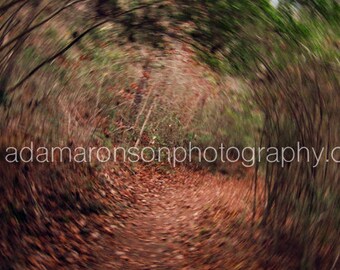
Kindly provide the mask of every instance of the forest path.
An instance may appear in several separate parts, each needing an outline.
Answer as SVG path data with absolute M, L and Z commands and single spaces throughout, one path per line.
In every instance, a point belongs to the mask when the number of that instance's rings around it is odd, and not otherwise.
M 269 255 L 250 234 L 250 225 L 249 220 L 251 213 L 250 180 L 227 179 L 221 175 L 215 175 L 205 172 L 195 172 L 185 169 L 181 169 L 170 175 L 156 172 L 139 172 L 127 186 L 131 185 L 127 194 L 133 193 L 135 197 L 133 207 L 126 207 L 124 214 L 124 223 L 113 227 L 114 233 L 101 236 L 102 251 L 98 252 L 99 260 L 93 269 L 285 269 L 284 267 L 275 268 L 268 259 Z M 116 219 L 113 216 L 110 222 L 114 223 Z

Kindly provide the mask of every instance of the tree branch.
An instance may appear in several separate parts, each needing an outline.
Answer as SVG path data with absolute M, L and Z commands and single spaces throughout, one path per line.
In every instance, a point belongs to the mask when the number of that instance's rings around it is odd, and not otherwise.
M 107 22 L 109 21 L 105 20 L 94 25 L 83 32 L 76 38 L 66 46 L 62 49 L 45 60 L 38 65 L 22 79 L 16 84 L 8 90 L 8 92 L 12 92 L 13 91 L 17 88 L 19 87 L 33 75 L 44 66 L 49 63 L 50 63 L 58 57 L 65 53 L 68 50 L 79 41 L 87 34 L 96 28 L 102 25 Z
M 48 17 L 39 23 L 36 24 L 29 28 L 25 31 L 16 36 L 0 47 L 0 51 L 4 49 L 20 38 L 36 29 L 44 24 L 56 16 L 64 10 L 68 8 L 77 3 L 84 1 L 85 0 L 76 0 L 72 2 L 67 4 L 59 9 L 53 13 Z
M 127 11 L 123 11 L 123 12 L 117 14 L 109 19 L 99 22 L 84 31 L 80 34 L 67 45 L 62 49 L 51 56 L 36 66 L 36 67 L 17 83 L 12 87 L 8 89 L 9 94 L 10 93 L 12 92 L 16 89 L 21 86 L 32 76 L 44 66 L 50 63 L 58 57 L 65 53 L 67 51 L 72 47 L 86 35 L 96 28 L 108 22 L 112 19 L 125 15 L 137 10 L 152 6 L 152 5 L 162 2 L 160 1 L 156 1 L 156 2 L 139 6 L 138 6 Z
M 23 0 L 16 0 L 9 3 L 5 4 L 4 5 L 0 7 L 0 15 L 2 15 L 4 13 L 13 6 L 19 3 L 25 1 Z

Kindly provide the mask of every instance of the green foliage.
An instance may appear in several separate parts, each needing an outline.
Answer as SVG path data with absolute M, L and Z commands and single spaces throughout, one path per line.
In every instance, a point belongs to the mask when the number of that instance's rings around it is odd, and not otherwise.
M 338 25 L 340 17 L 340 9 L 339 2 L 335 0 L 307 0 L 309 1 L 301 0 L 294 0 L 292 1 L 287 1 L 288 3 L 301 5 L 302 8 L 306 8 L 310 13 L 313 16 L 318 15 L 330 23 L 334 23 Z
M 45 34 L 47 38 L 56 41 L 54 40 L 59 40 L 59 35 L 58 31 L 54 28 L 51 27 L 47 29 L 45 33 Z
M 252 73 L 262 61 L 274 60 L 286 52 L 294 57 L 293 52 L 300 53 L 306 53 L 319 55 L 325 52 L 329 52 L 329 46 L 325 47 L 325 33 L 332 31 L 338 36 L 339 30 L 339 5 L 336 1 L 328 0 L 302 1 L 280 1 L 279 8 L 274 8 L 267 0 L 257 1 L 235 1 L 227 0 L 211 1 L 178 1 L 182 13 L 176 15 L 180 20 L 194 22 L 194 26 L 191 32 L 193 39 L 202 45 L 206 53 L 200 53 L 201 59 L 216 70 L 237 74 L 248 77 L 252 77 Z M 278 64 L 282 62 L 278 59 Z
M 195 143 L 203 147 L 214 145 L 219 146 L 222 142 L 226 146 L 235 146 L 241 148 L 255 144 L 254 143 L 262 124 L 262 119 L 260 114 L 256 112 L 256 108 L 249 89 L 237 89 L 237 91 L 232 90 L 225 94 L 223 92 L 218 101 L 214 100 L 206 105 L 205 109 L 198 115 L 195 124 Z

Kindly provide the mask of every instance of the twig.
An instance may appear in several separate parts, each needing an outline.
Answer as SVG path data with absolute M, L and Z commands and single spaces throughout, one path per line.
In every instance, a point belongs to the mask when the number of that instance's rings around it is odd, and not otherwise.
M 148 112 L 145 120 L 141 129 L 138 140 L 136 142 L 134 147 L 137 148 L 139 144 L 145 128 L 147 123 L 149 119 L 153 108 L 155 103 L 153 103 Z
M 4 13 L 13 6 L 23 1 L 24 0 L 15 0 L 17 1 L 13 1 L 0 7 L 0 15 L 2 15 Z
M 22 79 L 16 84 L 12 87 L 8 89 L 8 93 L 12 92 L 19 87 L 24 83 L 33 75 L 38 71 L 45 65 L 50 63 L 58 57 L 62 55 L 72 47 L 86 35 L 96 28 L 108 22 L 110 22 L 110 19 L 106 19 L 103 21 L 99 22 L 86 30 L 80 34 L 75 39 L 62 49 L 39 64 L 30 72 Z M 142 9 L 151 6 L 160 2 L 162 1 L 158 1 L 153 3 L 149 4 L 142 5 L 120 13 L 112 17 L 111 18 L 111 19 L 119 17 L 130 13 L 136 10 Z
M 0 47 L 0 51 L 4 49 L 10 45 L 18 39 L 31 32 L 47 22 L 64 10 L 69 7 L 77 3 L 84 1 L 85 0 L 76 0 L 62 7 L 53 13 L 48 17 L 39 23 L 36 24 L 16 36 Z
M 22 79 L 16 84 L 7 91 L 11 92 L 15 90 L 15 89 L 19 87 L 33 75 L 44 66 L 49 63 L 50 63 L 58 57 L 65 53 L 68 50 L 86 35 L 94 29 L 102 25 L 107 22 L 109 21 L 105 20 L 94 25 L 83 32 L 76 38 L 61 50 L 48 58 L 38 65 Z

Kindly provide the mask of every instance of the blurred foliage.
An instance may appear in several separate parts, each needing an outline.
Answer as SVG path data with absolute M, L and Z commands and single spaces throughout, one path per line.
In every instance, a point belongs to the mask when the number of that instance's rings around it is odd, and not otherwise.
M 83 9 L 64 10 L 61 17 L 56 16 L 34 29 L 30 29 L 71 1 L 45 1 L 13 1 L 13 5 L 0 5 L 0 88 L 1 150 L 10 144 L 19 147 L 29 140 L 51 144 L 99 144 L 111 147 L 118 143 L 126 145 L 133 144 L 140 139 L 142 144 L 177 146 L 191 141 L 200 146 L 216 146 L 221 143 L 242 147 L 258 142 L 260 126 L 263 126 L 263 145 L 274 146 L 295 145 L 298 140 L 308 147 L 333 146 L 339 145 L 339 54 L 340 8 L 337 0 L 283 0 L 275 7 L 267 0 L 210 0 L 138 1 L 109 0 L 87 1 Z M 263 221 L 278 240 L 280 234 L 287 234 L 302 246 L 303 253 L 302 268 L 319 268 L 321 257 L 326 258 L 325 268 L 330 269 L 338 256 L 339 190 L 339 171 L 337 165 L 322 164 L 319 168 L 311 168 L 307 162 L 281 167 L 264 163 L 266 202 Z M 162 61 L 151 84 L 156 91 L 146 89 L 140 106 L 135 106 L 140 84 L 149 76 L 148 59 L 139 52 L 151 51 L 160 57 L 169 57 L 168 38 L 193 46 L 198 59 L 210 67 L 214 76 L 200 80 L 189 73 L 179 74 L 167 68 L 171 62 Z M 243 82 L 234 89 L 220 83 L 226 74 Z M 7 211 L 23 222 L 26 217 L 10 206 Z M 10 88 L 27 75 L 31 74 L 18 88 Z M 64 52 L 44 63 L 45 59 L 65 48 Z M 167 84 L 176 85 L 178 89 L 168 89 Z M 94 24 L 107 21 L 89 31 Z M 1 190 L 6 190 L 8 183 L 4 182 Z M 204 78 L 203 69 L 196 69 Z M 30 73 L 35 67 L 39 67 L 34 74 Z M 177 60 L 177 67 L 185 69 Z M 213 85 L 214 89 L 201 89 Z M 39 196 L 33 194 L 33 202 Z M 4 197 L 8 201 L 17 199 Z

